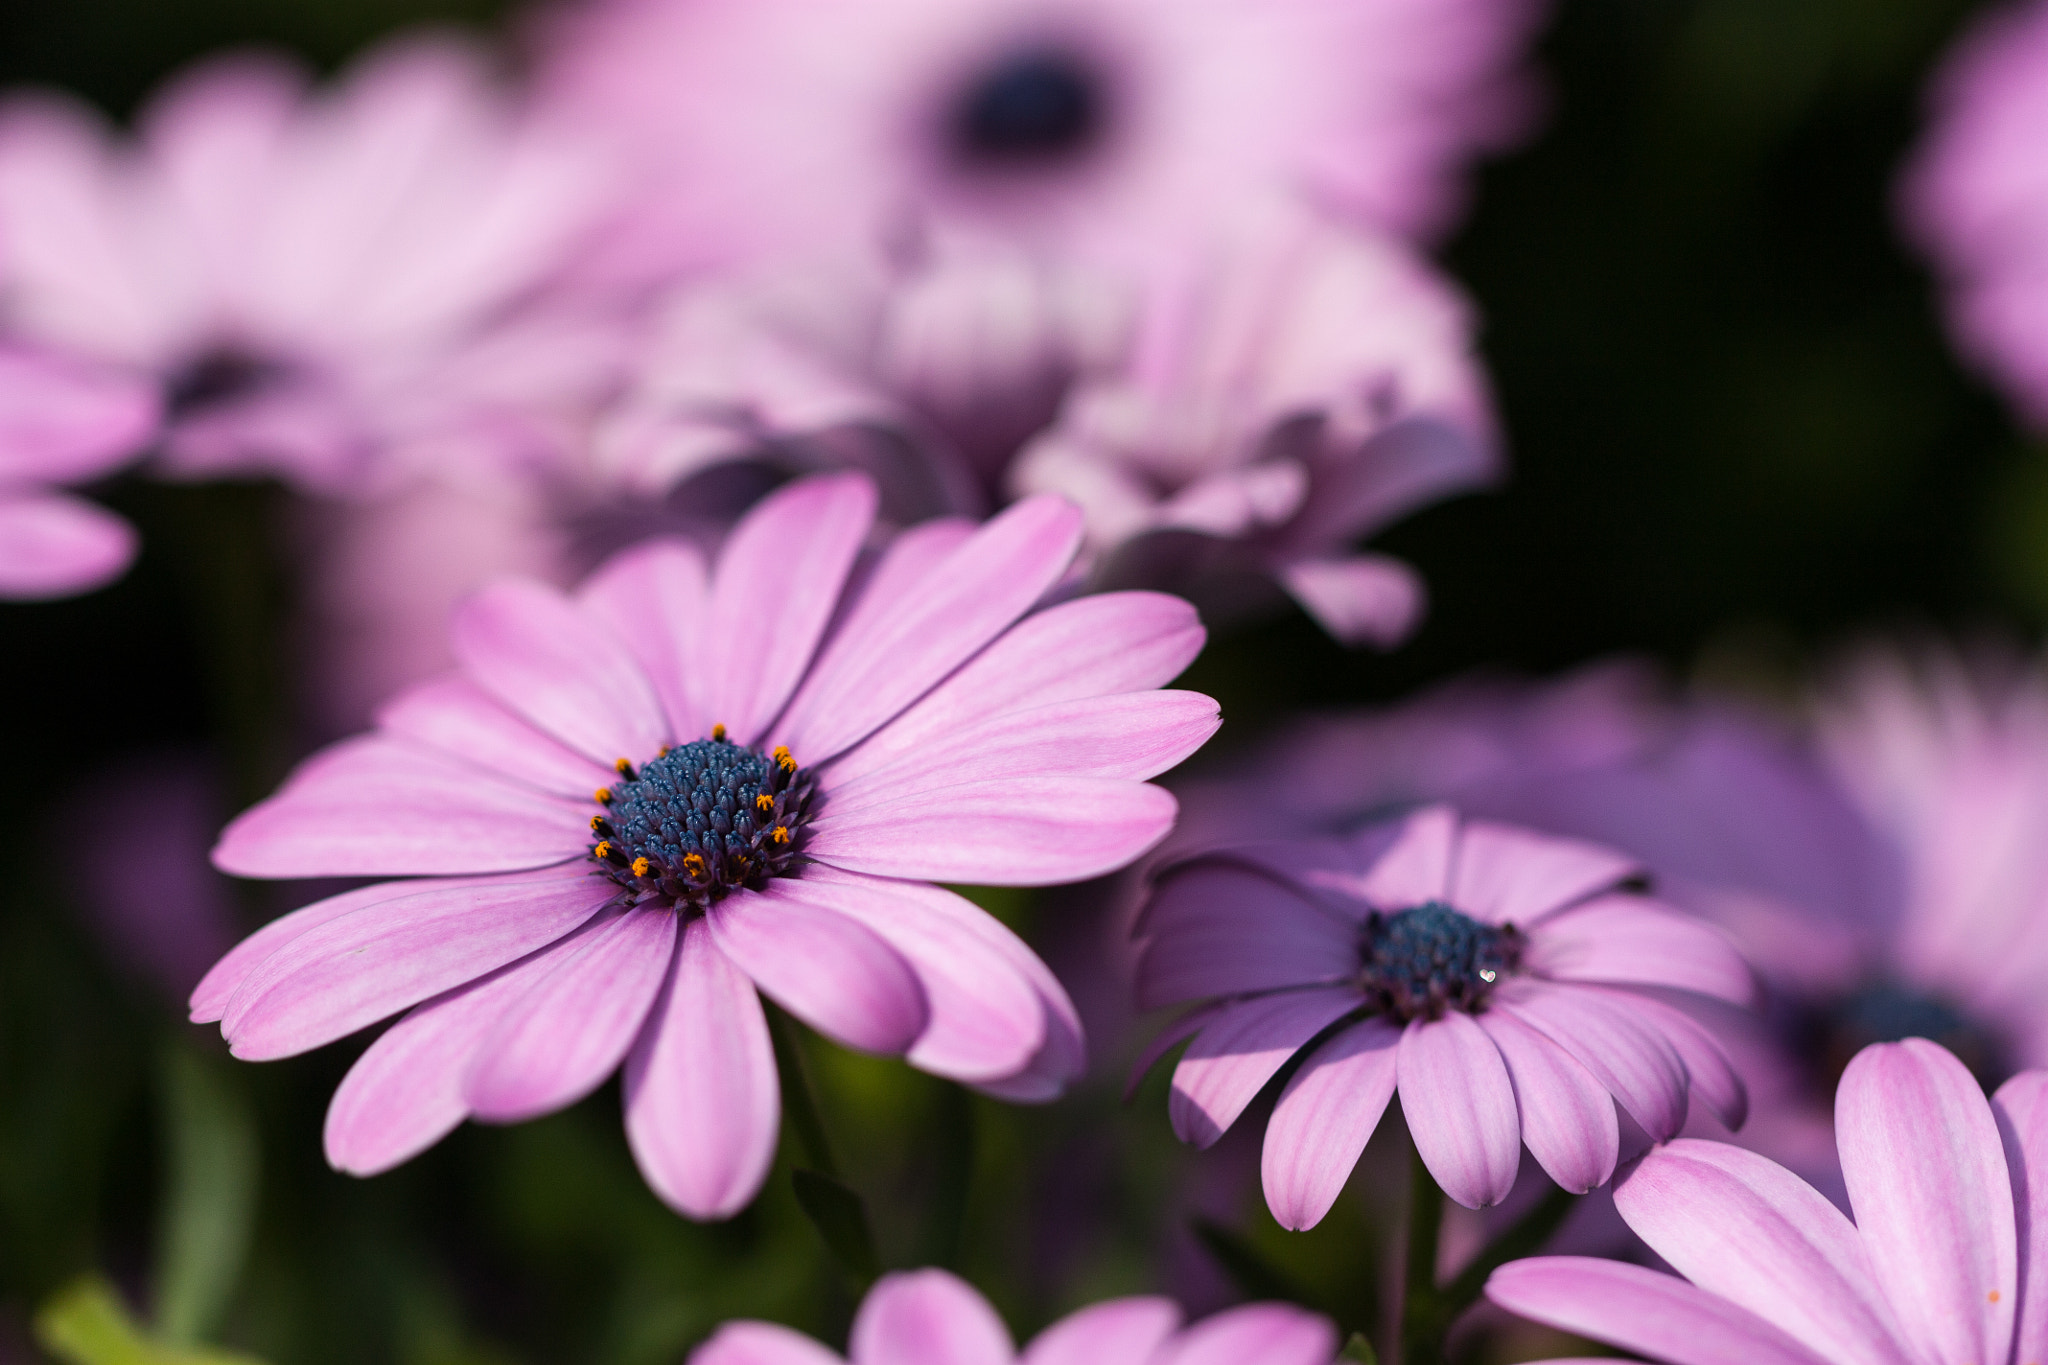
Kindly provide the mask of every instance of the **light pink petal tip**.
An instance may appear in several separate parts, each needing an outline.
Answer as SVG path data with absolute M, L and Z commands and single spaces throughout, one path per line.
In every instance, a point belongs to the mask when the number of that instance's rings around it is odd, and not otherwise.
M 1828 1365 L 1829 1358 L 1815 1353 L 1757 1314 L 1675 1277 L 1617 1261 L 1578 1257 L 1544 1257 L 1513 1262 L 1495 1271 L 1486 1285 L 1487 1297 L 1502 1308 L 1569 1333 L 1592 1338 L 1674 1365 Z
M 1396 1089 L 1401 1032 L 1376 1017 L 1346 1028 L 1316 1050 L 1290 1080 L 1277 1103 L 1265 1135 L 1261 1166 L 1264 1195 L 1276 1221 L 1290 1230 L 1303 1230 L 1317 1225 L 1334 1204 Z
M 1007 1330 L 986 1301 L 970 1286 L 945 1271 L 931 1269 L 887 1275 L 877 1282 L 861 1306 L 850 1333 L 850 1357 L 855 1365 L 1014 1365 L 1014 1349 Z
M 1152 1297 L 1130 1297 L 1091 1305 L 1055 1322 L 1033 1339 L 1022 1354 L 1022 1365 L 1100 1365 L 1104 1362 L 1148 1362 L 1180 1323 L 1181 1311 L 1171 1300 Z
M 2023 1365 L 2036 1365 L 2048 1357 L 2048 1071 L 2034 1070 L 2015 1076 L 1999 1088 L 1992 1099 L 2013 1183 L 2018 1233 L 2020 1305 L 2014 1336 L 2013 1360 Z
M 779 1004 L 824 1034 L 857 1049 L 880 1053 L 902 1053 L 924 1032 L 931 1014 L 922 986 L 910 964 L 876 933 L 807 894 L 801 882 L 775 881 L 759 892 L 736 894 L 712 909 L 705 919 L 718 950 Z
M 1302 560 L 1287 565 L 1277 574 L 1290 595 L 1335 639 L 1345 644 L 1390 648 L 1407 638 L 1421 622 L 1428 598 L 1420 575 L 1401 561 L 1377 554 L 1351 558 Z
M 1501 1054 L 1512 1082 L 1522 1139 L 1543 1169 L 1559 1186 L 1577 1195 L 1605 1183 L 1613 1174 L 1619 1151 L 1619 1123 L 1613 1097 L 1585 1067 L 1539 1032 L 1503 1011 L 1489 1011 L 1477 1020 Z
M 1328 1365 L 1338 1346 L 1337 1329 L 1328 1319 L 1287 1303 L 1254 1303 L 1220 1312 L 1191 1326 L 1166 1346 L 1152 1365 L 1286 1365 Z
M 58 493 L 24 493 L 0 491 L 0 599 L 33 600 L 67 597 L 104 586 L 124 572 L 137 550 L 137 537 L 132 527 L 119 517 L 85 501 Z
M 1415 1020 L 1404 1031 L 1398 1050 L 1399 1089 L 1410 1132 L 1422 1161 L 1446 1196 L 1467 1207 L 1478 1208 L 1499 1203 L 1512 1188 L 1519 1168 L 1521 1141 L 1514 1089 L 1499 1051 L 1471 1015 L 1452 1011 L 1435 1021 Z
M 807 1336 L 779 1324 L 751 1321 L 736 1321 L 723 1324 L 713 1336 L 694 1349 L 688 1358 L 688 1365 L 845 1365 L 840 1357 Z

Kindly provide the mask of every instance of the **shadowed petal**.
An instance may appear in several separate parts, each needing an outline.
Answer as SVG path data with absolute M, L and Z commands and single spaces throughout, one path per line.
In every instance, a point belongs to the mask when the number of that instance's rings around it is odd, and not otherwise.
M 1356 991 L 1346 988 L 1280 992 L 1235 1002 L 1207 1022 L 1174 1069 L 1168 1110 L 1176 1136 L 1199 1147 L 1213 1145 L 1258 1093 L 1300 1048 L 1363 1002 Z
M 1317 1225 L 1333 1205 L 1396 1089 L 1400 1031 L 1383 1019 L 1367 1019 L 1334 1035 L 1305 1060 L 1281 1095 L 1267 1128 L 1262 1155 L 1262 1185 L 1269 1208 L 1284 1228 L 1300 1231 Z
M 1582 1194 L 1611 1178 L 1618 1157 L 1619 1127 L 1613 1097 L 1590 1072 L 1542 1034 L 1504 1011 L 1488 1011 L 1476 1020 L 1498 1049 L 1513 1084 L 1522 1140 L 1551 1179 L 1571 1193 Z
M 573 750 L 531 726 L 460 674 L 435 679 L 406 690 L 380 709 L 376 718 L 380 729 L 562 797 L 582 800 L 614 777 L 613 770 Z
M 620 1064 L 641 1028 L 667 973 L 676 931 L 676 914 L 668 908 L 641 906 L 599 926 L 560 953 L 553 972 L 505 1010 L 498 1026 L 479 1048 L 464 1091 L 471 1111 L 486 1122 L 514 1122 L 563 1108 L 594 1090 Z
M 1895 1328 L 1871 1274 L 1868 1255 L 1851 1223 L 1824 1197 L 1784 1168 L 1754 1153 L 1724 1144 L 1681 1138 L 1647 1154 L 1615 1189 L 1616 1205 L 1625 1221 L 1650 1247 L 1695 1284 L 1763 1318 L 1824 1359 L 1904 1365 L 1912 1359 L 1894 1336 Z
M 1590 987 L 1556 987 L 1523 981 L 1513 983 L 1493 996 L 1494 1007 L 1508 1011 L 1561 1046 L 1599 1080 L 1654 1140 L 1663 1141 L 1675 1135 L 1683 1125 L 1687 1113 L 1688 1075 L 1679 1054 L 1664 1035 L 1629 1012 L 1634 1001 Z
M 1039 497 L 1017 503 L 990 521 L 930 570 L 893 608 L 862 631 L 837 634 L 806 679 L 777 730 L 802 763 L 818 764 L 845 750 L 891 719 L 1023 615 L 1059 579 L 1079 546 L 1080 516 L 1072 506 L 1057 498 Z
M 577 601 L 627 645 L 652 683 L 668 719 L 670 737 L 683 743 L 708 736 L 712 722 L 700 699 L 706 684 L 701 675 L 708 652 L 709 574 L 702 552 L 693 544 L 676 538 L 635 545 L 608 560 L 578 590 Z
M 840 1357 L 810 1338 L 780 1324 L 752 1321 L 726 1322 L 706 1341 L 690 1353 L 687 1365 L 844 1365 Z
M 736 742 L 752 744 L 785 703 L 810 662 L 873 520 L 878 495 L 871 481 L 854 473 L 807 478 L 773 493 L 741 520 L 726 541 L 712 579 L 702 707 L 713 723 L 727 724 Z
M 1257 1303 L 1230 1309 L 1198 1322 L 1176 1337 L 1151 1365 L 1328 1365 L 1337 1350 L 1337 1332 L 1327 1319 L 1287 1303 Z
M 1156 1297 L 1129 1297 L 1091 1305 L 1055 1322 L 1031 1341 L 1022 1354 L 1022 1365 L 1100 1365 L 1104 1362 L 1129 1362 L 1144 1365 L 1180 1322 L 1180 1308 L 1170 1300 Z
M 450 642 L 463 668 L 480 686 L 539 728 L 603 765 L 623 756 L 637 763 L 650 759 L 669 737 L 667 718 L 647 676 L 618 637 L 557 590 L 535 582 L 507 580 L 481 590 L 457 608 L 451 626 Z
M 1404 1113 L 1419 1156 L 1445 1194 L 1465 1207 L 1478 1208 L 1499 1203 L 1513 1186 L 1519 1166 L 1521 1139 L 1513 1086 L 1498 1049 L 1470 1015 L 1452 1010 L 1436 1021 L 1416 1019 L 1406 1027 L 1398 1048 L 1398 1075 Z
M 2048 1071 L 2032 1070 L 2013 1077 L 1998 1089 L 1992 1100 L 2012 1180 L 2017 1219 L 2019 1304 L 2012 1358 L 2023 1365 L 2034 1365 L 2048 1357 Z
M 1921 1359 L 1947 1362 L 2001 1361 L 2009 1355 L 2018 1285 L 2013 1188 L 1996 1122 L 1975 1078 L 1949 1052 L 1923 1038 L 1867 1047 L 1852 1060 L 1838 1085 L 1835 1128 L 1844 1177 L 1859 1231 L 1881 1293 Z
M 1428 597 L 1419 573 L 1400 561 L 1384 555 L 1363 555 L 1349 558 L 1300 560 L 1286 565 L 1276 575 L 1289 594 L 1335 639 L 1349 645 L 1369 644 L 1386 649 L 1406 638 L 1421 620 Z
M 471 765 L 403 741 L 367 736 L 333 745 L 302 764 L 276 794 L 241 814 L 225 828 L 211 856 L 217 868 L 238 876 L 276 878 L 330 876 L 465 875 L 537 868 L 582 855 L 588 843 L 585 807 L 497 779 Z
M 780 1117 L 778 1080 L 765 1017 L 751 981 L 715 949 L 708 926 L 701 919 L 686 926 L 666 986 L 628 1060 L 625 1081 L 627 1134 L 635 1159 L 648 1183 L 665 1202 L 693 1219 L 721 1219 L 740 1211 L 759 1190 L 774 1156 Z
M 1736 949 L 1718 929 L 1695 917 L 1634 895 L 1597 898 L 1545 919 L 1524 962 L 1530 970 L 1553 979 L 1653 985 L 1692 991 L 1743 1005 L 1749 1004 L 1755 992 L 1752 974 Z
M 1558 1256 L 1519 1260 L 1495 1270 L 1486 1287 L 1487 1298 L 1509 1311 L 1575 1335 L 1588 1337 L 1675 1365 L 1830 1365 L 1827 1358 L 1816 1354 L 1763 1318 L 1678 1278 L 1641 1267 L 1603 1259 Z
M 757 892 L 740 892 L 715 905 L 705 918 L 719 951 L 779 1004 L 821 1032 L 849 1046 L 877 1053 L 901 1053 L 925 1030 L 930 1011 L 917 976 L 906 961 L 878 935 L 809 894 L 800 880 L 776 879 Z
M 929 1269 L 885 1275 L 868 1294 L 852 1326 L 849 1355 L 854 1365 L 1012 1365 L 1015 1355 L 1007 1330 L 984 1299 L 968 1285 L 946 1271 Z
M 1049 608 L 1019 622 L 908 710 L 831 765 L 834 784 L 845 783 L 977 723 L 1018 709 L 1159 688 L 1179 675 L 1201 650 L 1205 635 L 1192 606 L 1178 598 L 1150 592 L 1118 592 L 1085 597 Z
M 981 885 L 1034 886 L 1084 880 L 1121 868 L 1155 845 L 1171 828 L 1178 806 L 1170 793 L 1149 784 L 1106 778 L 1026 778 L 966 785 L 870 806 L 842 817 L 829 806 L 813 823 L 805 852 L 838 868 L 879 876 Z
M 1746 1085 L 1720 1040 L 1700 1021 L 1678 1005 L 1644 993 L 1630 992 L 1621 995 L 1626 1007 L 1659 1032 L 1679 1055 L 1687 1071 L 1689 1094 L 1730 1131 L 1741 1128 L 1748 1117 L 1749 1102 Z
M 1137 927 L 1146 940 L 1140 954 L 1136 984 L 1140 1008 L 1152 1009 L 1189 1000 L 1343 980 L 1359 967 L 1357 928 L 1306 899 L 1291 885 L 1228 861 L 1207 859 L 1182 865 L 1162 878 Z
M 1467 823 L 1458 847 L 1451 903 L 1469 915 L 1495 923 L 1513 922 L 1524 928 L 1559 909 L 1613 887 L 1642 869 L 1633 859 L 1594 844 L 1531 832 L 1483 821 Z
M 89 591 L 118 578 L 133 559 L 139 541 L 133 528 L 123 519 L 88 502 L 61 493 L 0 491 L 0 598 L 27 600 L 64 597 Z
M 1449 894 L 1454 850 L 1458 833 L 1458 815 L 1447 806 L 1434 806 L 1415 812 L 1402 823 L 1398 837 L 1359 879 L 1359 893 L 1369 903 L 1380 910 L 1397 911 L 1444 898 Z M 1359 839 L 1377 842 L 1384 841 L 1384 831 L 1368 830 Z
M 617 888 L 579 868 L 487 883 L 425 882 L 407 894 L 373 902 L 292 938 L 250 972 L 225 1009 L 221 1028 L 237 1058 L 256 1061 L 294 1055 L 330 1042 L 431 996 L 473 980 L 558 939 L 588 920 Z

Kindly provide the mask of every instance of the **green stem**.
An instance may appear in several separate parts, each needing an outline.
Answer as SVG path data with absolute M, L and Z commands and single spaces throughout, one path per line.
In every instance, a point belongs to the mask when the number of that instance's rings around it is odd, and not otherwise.
M 1443 1317 L 1444 1303 L 1435 1283 L 1444 1197 L 1417 1151 L 1412 1157 L 1411 1184 L 1403 1306 L 1400 1339 L 1400 1365 L 1439 1365 L 1449 1321 Z
M 781 1010 L 768 1004 L 766 1008 L 771 1041 L 778 1070 L 784 1113 L 811 1166 L 818 1171 L 837 1180 L 840 1176 L 816 1105 L 807 1082 L 802 1060 L 790 1031 L 791 1025 Z
M 976 1125 L 971 1096 L 962 1085 L 942 1082 L 934 1127 L 937 1139 L 934 1182 L 927 1242 L 927 1264 L 949 1269 L 956 1269 L 962 1246 L 976 1153 Z

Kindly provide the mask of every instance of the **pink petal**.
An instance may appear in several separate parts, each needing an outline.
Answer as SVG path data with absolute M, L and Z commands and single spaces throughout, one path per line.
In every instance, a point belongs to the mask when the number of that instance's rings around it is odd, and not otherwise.
M 376 716 L 379 729 L 565 798 L 584 799 L 613 779 L 615 772 L 533 728 L 462 675 L 449 675 L 411 687 L 383 706 Z
M 2048 1357 L 2048 1072 L 2032 1070 L 2009 1079 L 1994 1095 L 1991 1103 L 2001 1131 L 2016 1204 L 2019 1299 L 2012 1360 L 2031 1365 Z
M 387 1030 L 360 1057 L 337 1088 L 326 1114 L 324 1141 L 328 1162 L 337 1169 L 358 1176 L 374 1175 L 395 1167 L 437 1142 L 470 1115 L 464 1084 L 477 1051 L 509 1008 L 538 983 L 544 980 L 595 926 L 597 921 L 513 964 L 421 1004 Z
M 1881 1293 L 1920 1359 L 1947 1362 L 2006 1361 L 2011 1344 L 2018 1283 L 2013 1186 L 1996 1122 L 1977 1082 L 1950 1053 L 1924 1038 L 1867 1047 L 1852 1060 L 1839 1083 L 1836 1101 L 1836 1131 L 1843 1173 L 1859 1231 Z
M 1329 1365 L 1338 1347 L 1337 1329 L 1327 1319 L 1290 1304 L 1257 1303 L 1226 1310 L 1193 1325 L 1172 1342 L 1151 1365 Z
M 894 614 L 903 602 L 921 589 L 929 575 L 972 538 L 979 526 L 963 518 L 943 517 L 918 523 L 890 539 L 877 556 L 857 564 L 842 594 L 840 616 L 830 625 L 820 658 L 827 658 L 844 649 L 843 641 L 860 639 Z
M 685 927 L 668 982 L 628 1060 L 625 1080 L 627 1137 L 638 1165 L 657 1195 L 686 1216 L 703 1220 L 728 1218 L 751 1201 L 765 1179 L 775 1151 L 780 1117 L 778 1080 L 765 1017 L 752 983 L 713 946 L 710 929 L 701 919 Z
M 0 345 L 0 485 L 77 483 L 108 472 L 147 445 L 161 415 L 154 386 L 138 375 L 111 369 L 92 369 L 19 347 Z
M 1374 1017 L 1337 1033 L 1307 1058 L 1283 1091 L 1267 1127 L 1262 1154 L 1262 1184 L 1268 1207 L 1283 1227 L 1301 1231 L 1318 1224 L 1335 1202 L 1396 1089 L 1400 1031 L 1385 1020 Z
M 1154 1297 L 1128 1297 L 1095 1304 L 1060 1319 L 1033 1339 L 1022 1354 L 1021 1365 L 1101 1365 L 1105 1362 L 1129 1362 L 1133 1365 L 1145 1365 L 1180 1323 L 1180 1308 L 1170 1300 Z
M 1664 1035 L 1631 1015 L 1626 1005 L 1595 988 L 1545 986 L 1524 981 L 1495 993 L 1492 1006 L 1509 1012 L 1566 1050 L 1612 1093 L 1621 1106 L 1658 1142 L 1674 1136 L 1684 1124 L 1687 1110 L 1688 1076 L 1678 1052 Z
M 1465 913 L 1495 923 L 1512 922 L 1525 928 L 1552 912 L 1609 889 L 1642 870 L 1634 860 L 1601 846 L 1481 821 L 1466 824 L 1458 849 L 1450 902 Z
M 1140 1008 L 1153 1009 L 1188 1000 L 1344 980 L 1359 969 L 1357 927 L 1326 911 L 1281 881 L 1221 859 L 1205 859 L 1179 866 L 1162 879 L 1144 911 L 1138 930 L 1146 939 L 1138 961 L 1136 984 Z
M 1222 723 L 1216 702 L 1200 694 L 1177 691 L 1153 691 L 1062 702 L 996 716 L 956 732 L 885 767 L 848 780 L 835 770 L 831 776 L 832 812 L 844 817 L 872 805 L 952 786 L 1036 777 L 1099 777 L 1144 781 L 1174 766 L 1200 747 Z
M 414 894 L 427 884 L 416 881 L 398 881 L 363 887 L 318 901 L 273 920 L 237 944 L 209 970 L 192 993 L 190 1004 L 191 1023 L 209 1023 L 221 1020 L 229 1002 L 251 971 L 284 945 L 315 928 L 377 902 Z M 478 879 L 480 885 L 501 879 Z
M 821 1032 L 849 1046 L 871 1052 L 892 1054 L 904 1052 L 926 1028 L 930 1012 L 921 984 L 909 964 L 878 935 L 809 894 L 805 882 L 777 878 L 760 891 L 735 894 L 715 906 L 705 918 L 719 951 L 779 1004 Z
M 874 518 L 877 496 L 873 483 L 859 474 L 841 474 L 803 479 L 767 497 L 737 525 L 725 543 L 712 581 L 703 706 L 713 722 L 727 724 L 736 742 L 753 743 L 782 708 L 810 662 Z
M 481 1120 L 513 1123 L 565 1107 L 591 1092 L 619 1066 L 641 1028 L 666 976 L 674 945 L 677 916 L 669 907 L 636 907 L 582 935 L 579 941 L 556 953 L 553 971 L 503 1011 L 498 1025 L 479 1047 L 463 1093 L 471 1110 Z
M 1829 1365 L 1828 1358 L 1814 1353 L 1763 1318 L 1671 1275 L 1612 1260 L 1557 1256 L 1521 1260 L 1497 1269 L 1486 1284 L 1487 1297 L 1502 1308 L 1577 1336 L 1584 1336 L 1675 1365 Z
M 1432 806 L 1413 813 L 1401 825 L 1398 837 L 1359 880 L 1359 890 L 1364 899 L 1380 910 L 1395 911 L 1445 899 L 1449 895 L 1453 855 L 1458 833 L 1458 815 L 1447 806 Z M 1360 835 L 1360 841 L 1383 841 L 1384 832 L 1371 828 Z
M 1470 1015 L 1452 1010 L 1436 1021 L 1416 1019 L 1406 1027 L 1398 1048 L 1398 1076 L 1404 1114 L 1419 1156 L 1445 1194 L 1465 1207 L 1478 1208 L 1499 1203 L 1513 1186 L 1519 1167 L 1521 1140 L 1514 1090 L 1498 1049 Z
M 125 520 L 90 503 L 63 494 L 0 491 L 0 599 L 29 600 L 59 598 L 90 591 L 112 581 L 126 569 L 137 549 L 137 535 Z
M 1698 918 L 1641 897 L 1615 894 L 1586 902 L 1544 920 L 1533 936 L 1525 965 L 1537 974 L 1556 979 L 1664 986 L 1713 996 L 1741 1006 L 1749 1004 L 1755 993 L 1754 977 L 1738 952 L 1719 930 Z
M 1004 954 L 1012 969 L 1029 982 L 1039 1001 L 1045 1025 L 1045 1039 L 1022 1072 L 995 1081 L 974 1083 L 982 1093 L 1013 1103 L 1043 1103 L 1059 1097 L 1087 1068 L 1086 1043 L 1077 1010 L 1053 972 L 1019 939 L 986 914 L 965 921 L 981 931 L 986 944 Z
M 1513 1084 L 1522 1139 L 1550 1178 L 1570 1193 L 1582 1194 L 1611 1178 L 1618 1157 L 1619 1127 L 1613 1096 L 1583 1066 L 1543 1035 L 1504 1011 L 1487 1011 L 1477 1021 L 1498 1049 Z
M 1299 1051 L 1326 1028 L 1362 1005 L 1357 991 L 1346 989 L 1277 992 L 1232 1003 L 1205 1025 L 1174 1070 L 1168 1110 L 1175 1133 L 1182 1141 L 1206 1148 L 1219 1139 L 1271 1078 Z
M 1044 497 L 1022 500 L 991 520 L 936 566 L 885 615 L 860 632 L 843 631 L 828 646 L 798 692 L 777 731 L 802 763 L 820 764 L 878 729 L 1015 622 L 1060 578 L 1080 544 L 1080 516 L 1072 506 L 1056 498 Z
M 1906 1365 L 1911 1358 L 1898 1341 L 1871 1274 L 1869 1256 L 1849 1221 L 1824 1197 L 1782 1167 L 1754 1153 L 1724 1144 L 1682 1138 L 1650 1152 L 1615 1188 L 1616 1205 L 1626 1223 L 1658 1254 L 1694 1283 L 1774 1325 L 1826 1360 Z
M 844 1365 L 840 1357 L 803 1334 L 778 1324 L 750 1321 L 732 1321 L 724 1324 L 706 1341 L 693 1350 L 687 1359 L 687 1365 Z
M 1677 1052 L 1686 1068 L 1690 1095 L 1729 1130 L 1741 1129 L 1749 1112 L 1748 1088 L 1719 1039 L 1699 1020 L 1678 1005 L 1641 992 L 1619 992 L 1624 1007 L 1642 1017 L 1643 1022 L 1658 1030 Z
M 537 727 L 603 765 L 622 757 L 637 763 L 651 759 L 669 738 L 667 719 L 652 686 L 629 649 L 611 631 L 556 590 L 536 582 L 506 581 L 481 590 L 457 608 L 451 628 L 451 644 L 462 667 L 479 685 Z
M 708 683 L 702 676 L 709 651 L 710 590 L 708 569 L 696 545 L 674 539 L 649 542 L 624 551 L 608 560 L 578 590 L 577 601 L 627 645 L 653 685 L 669 721 L 670 737 L 685 742 L 708 736 L 713 723 L 700 699 Z
M 856 1317 L 851 1331 L 849 1356 L 854 1365 L 1011 1365 L 1016 1357 L 1006 1328 L 984 1299 L 967 1284 L 943 1270 L 931 1269 L 885 1275 L 871 1290 Z
M 913 1065 L 938 1075 L 973 1082 L 1001 1080 L 1023 1071 L 1046 1040 L 1049 1022 L 1032 977 L 1012 964 L 1017 955 L 1032 957 L 1030 949 L 984 911 L 957 894 L 929 884 L 869 878 L 818 867 L 788 887 L 806 900 L 858 922 L 885 940 L 914 970 L 929 1005 L 929 1023 L 905 1056 Z
M 408 894 L 377 901 L 295 936 L 250 972 L 227 1006 L 221 1028 L 237 1058 L 256 1061 L 294 1055 L 328 1043 L 424 999 L 477 978 L 558 939 L 589 919 L 617 888 L 582 869 L 494 881 L 430 881 Z
M 1205 635 L 1193 608 L 1179 598 L 1149 592 L 1121 592 L 1082 597 L 1023 619 L 908 710 L 832 764 L 833 780 L 840 785 L 987 719 L 1027 708 L 1158 688 L 1179 675 L 1200 651 Z
M 813 823 L 806 852 L 839 868 L 879 876 L 981 885 L 1048 885 L 1084 880 L 1111 872 L 1135 860 L 1167 834 L 1178 808 L 1170 793 L 1149 784 L 1105 778 L 1023 778 L 1002 782 L 948 787 L 920 796 L 874 805 L 844 817 L 829 808 Z
M 213 852 L 214 865 L 233 875 L 274 878 L 486 873 L 536 868 L 584 855 L 589 838 L 584 807 L 509 783 L 435 751 L 373 735 L 333 745 L 304 763 L 275 795 L 246 811 L 227 826 Z
M 1347 645 L 1368 644 L 1387 649 L 1411 635 L 1425 613 L 1427 593 L 1419 574 L 1404 563 L 1383 555 L 1363 555 L 1349 558 L 1300 560 L 1283 566 L 1276 575 L 1291 596 L 1335 639 Z

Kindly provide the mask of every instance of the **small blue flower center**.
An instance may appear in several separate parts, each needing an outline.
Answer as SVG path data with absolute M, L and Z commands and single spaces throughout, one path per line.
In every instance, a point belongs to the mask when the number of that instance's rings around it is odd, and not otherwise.
M 1371 914 L 1364 927 L 1361 945 L 1360 983 L 1381 1012 L 1402 1021 L 1440 1017 L 1449 1009 L 1476 1013 L 1499 983 L 1519 966 L 1526 938 L 1511 925 L 1492 925 L 1479 921 L 1440 901 L 1431 901 L 1396 912 Z
M 700 911 L 739 887 L 758 887 L 797 866 L 816 785 L 783 747 L 767 754 L 727 741 L 721 725 L 710 738 L 670 748 L 636 770 L 626 758 L 617 762 L 620 781 L 595 793 L 605 812 L 593 817 L 590 856 L 607 875 L 630 892 L 629 901 L 655 899 Z
M 1949 1002 L 1891 981 L 1868 982 L 1822 1006 L 1804 1020 L 1794 1040 L 1802 1052 L 1817 1059 L 1822 1072 L 1818 1079 L 1830 1093 L 1854 1055 L 1868 1045 L 1917 1037 L 1937 1042 L 1962 1061 L 1988 1089 L 2007 1079 L 2013 1069 L 2007 1048 L 1995 1034 Z
M 1054 162 L 1085 150 L 1101 130 L 1106 110 L 1098 76 L 1078 55 L 1053 47 L 1018 52 L 997 62 L 971 81 L 953 105 L 950 130 L 955 153 L 968 163 L 991 163 L 1011 167 Z

